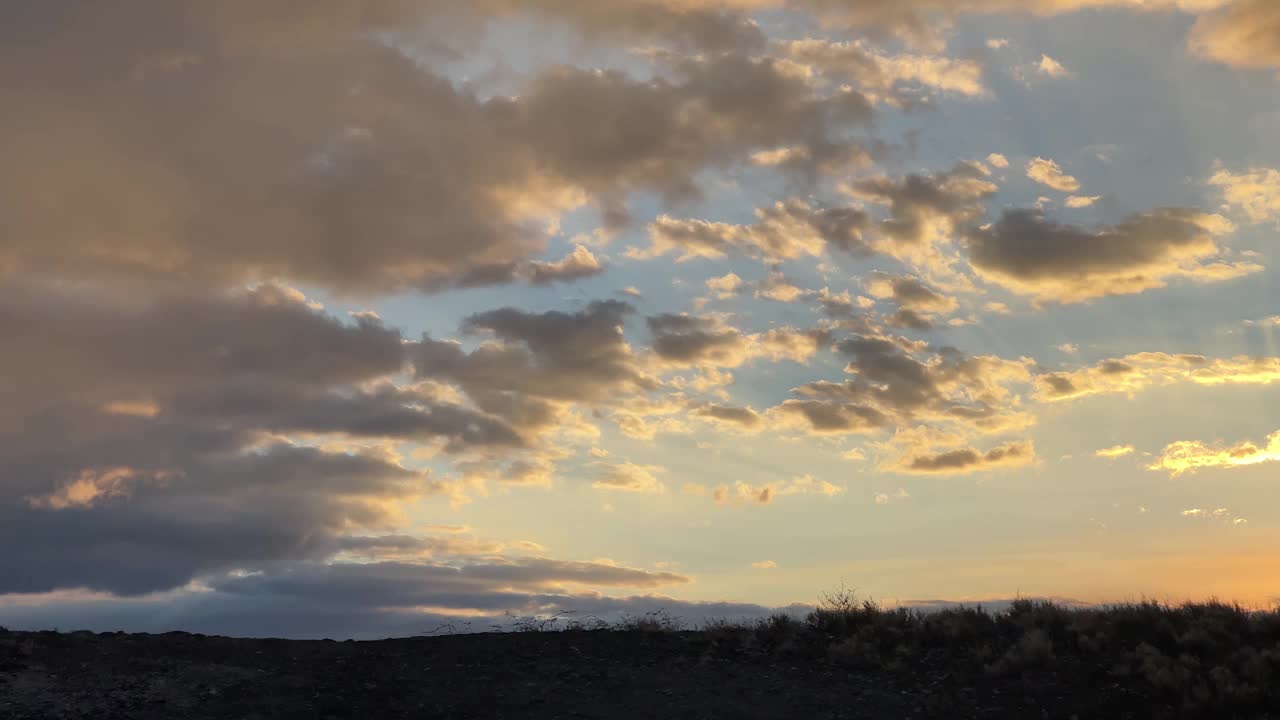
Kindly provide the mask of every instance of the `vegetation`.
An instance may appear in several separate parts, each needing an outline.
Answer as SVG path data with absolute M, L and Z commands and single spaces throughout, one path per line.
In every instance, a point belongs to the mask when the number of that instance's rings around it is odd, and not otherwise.
M 123 717 L 154 719 L 424 717 L 610 718 L 615 720 L 797 717 L 855 720 L 892 717 L 1075 720 L 1106 718 L 1280 718 L 1280 611 L 1254 612 L 1221 601 L 1174 606 L 1153 602 L 1082 608 L 1022 599 L 997 612 L 979 607 L 932 609 L 885 608 L 841 590 L 804 615 L 778 614 L 753 622 L 712 621 L 689 629 L 681 619 L 660 611 L 609 621 L 567 613 L 509 618 L 497 628 L 472 628 L 464 623 L 432 629 L 428 637 L 366 642 L 260 640 L 169 634 L 0 632 L 0 717 L 21 719 Z
M 755 652 L 836 666 L 850 671 L 909 672 L 921 665 L 949 667 L 972 678 L 1043 683 L 1061 677 L 1140 686 L 1154 698 L 1184 716 L 1243 717 L 1280 713 L 1280 610 L 1254 611 L 1219 601 L 1173 605 L 1150 601 L 1094 607 L 1070 607 L 1046 601 L 1018 599 L 1003 611 L 993 612 L 976 605 L 939 609 L 885 608 L 844 589 L 823 597 L 817 607 L 802 617 L 780 613 L 750 624 L 715 620 L 690 631 L 706 636 L 709 653 Z M 610 625 L 598 620 L 588 626 L 557 615 L 551 623 L 523 617 L 516 625 L 517 629 L 670 632 L 689 630 L 677 619 L 658 612 Z

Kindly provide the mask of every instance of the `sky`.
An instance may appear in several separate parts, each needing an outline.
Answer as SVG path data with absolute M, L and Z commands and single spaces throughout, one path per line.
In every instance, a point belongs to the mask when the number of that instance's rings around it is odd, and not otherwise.
M 612 619 L 659 610 L 691 622 L 800 608 L 841 586 L 893 606 L 1047 597 L 1085 603 L 1223 598 L 1262 608 L 1280 599 L 1280 301 L 1275 247 L 1280 211 L 1280 7 L 1270 0 L 333 0 L 300 3 L 48 0 L 0 4 L 0 494 L 0 626 L 346 638 L 401 636 L 446 626 L 486 629 L 511 617 L 563 613 Z

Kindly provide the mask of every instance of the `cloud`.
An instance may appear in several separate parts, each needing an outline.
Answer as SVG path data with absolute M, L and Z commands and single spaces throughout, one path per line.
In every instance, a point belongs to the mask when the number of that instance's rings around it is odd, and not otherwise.
M 1246 441 L 1233 446 L 1211 446 L 1199 441 L 1178 441 L 1167 446 L 1147 468 L 1154 471 L 1168 471 L 1173 478 L 1185 473 L 1210 468 L 1231 468 L 1280 461 L 1280 430 L 1268 436 L 1262 446 Z
M 860 208 L 814 208 L 806 202 L 794 199 L 756 210 L 757 222 L 749 226 L 702 220 L 680 220 L 664 215 L 649 226 L 650 248 L 630 250 L 629 256 L 641 260 L 679 251 L 679 262 L 699 257 L 718 260 L 734 249 L 772 261 L 822 256 L 829 246 L 860 257 L 882 253 L 955 280 L 954 259 L 945 257 L 939 248 L 954 239 L 956 233 L 985 214 L 983 203 L 999 189 L 989 180 L 990 171 L 978 162 L 960 162 L 948 171 L 930 174 L 912 174 L 896 179 L 881 175 L 840 184 L 839 190 L 858 201 L 883 207 L 888 216 L 878 220 Z
M 1254 69 L 1280 68 L 1280 7 L 1269 0 L 1235 0 L 1227 3 L 1220 3 L 1221 9 L 1199 17 L 1191 29 L 1188 41 L 1189 47 L 1198 56 L 1237 68 Z
M 1189 11 L 1208 9 L 1221 5 L 1229 0 L 804 0 L 804 4 L 813 9 L 829 24 L 858 28 L 878 36 L 892 37 L 914 45 L 939 50 L 945 47 L 955 17 L 965 14 L 1021 13 L 1039 16 L 1052 16 L 1092 8 L 1113 8 L 1140 11 L 1152 11 L 1181 9 Z
M 867 433 L 924 422 L 953 427 L 980 434 L 998 433 L 1028 427 L 1034 420 L 1022 410 L 1014 388 L 1030 383 L 1029 360 L 1010 361 L 992 356 L 968 356 L 948 347 L 929 354 L 927 343 L 916 344 L 901 338 L 856 336 L 837 343 L 838 350 L 850 359 L 845 371 L 851 377 L 843 382 L 815 381 L 793 389 L 794 397 L 766 411 L 766 415 L 778 429 L 830 435 Z
M 902 308 L 889 315 L 885 320 L 887 325 L 894 328 L 920 330 L 930 330 L 935 326 L 931 317 L 913 310 Z
M 1027 441 L 1009 443 L 984 451 L 968 447 L 951 450 L 937 454 L 924 454 L 902 458 L 885 469 L 906 474 L 936 474 L 955 475 L 1022 467 L 1035 463 L 1036 457 L 1032 443 Z
M 995 153 L 990 153 L 986 159 L 987 163 L 996 168 L 1001 169 L 1008 168 L 1010 164 L 1007 158 L 1003 154 Z
M 1214 359 L 1199 355 L 1146 352 L 1105 360 L 1094 365 L 1071 371 L 1046 373 L 1036 377 L 1036 398 L 1046 402 L 1067 401 L 1094 395 L 1121 393 L 1131 394 L 1153 386 L 1162 386 L 1184 382 L 1207 386 L 1226 385 L 1269 385 L 1280 381 L 1280 358 L 1240 356 Z
M 1280 171 L 1267 168 L 1253 168 L 1238 174 L 1225 169 L 1217 171 L 1208 181 L 1209 185 L 1219 188 L 1225 205 L 1243 214 L 1251 223 L 1258 224 L 1275 221 L 1280 227 Z
M 783 429 L 803 430 L 818 435 L 837 435 L 872 432 L 883 428 L 890 422 L 890 418 L 876 408 L 851 402 L 840 402 L 834 399 L 788 399 L 769 411 L 771 417 Z M 801 388 L 802 394 L 807 389 Z
M 934 174 L 911 174 L 897 180 L 885 176 L 852 182 L 842 187 L 845 192 L 858 199 L 888 208 L 889 217 L 880 222 L 877 229 L 883 241 L 876 249 L 892 255 L 894 246 L 909 247 L 927 245 L 949 239 L 952 232 L 986 213 L 981 203 L 995 194 L 997 187 L 989 181 L 987 173 L 975 163 L 960 163 L 949 170 Z
M 428 381 L 413 383 L 400 376 L 408 360 L 404 338 L 367 313 L 345 320 L 328 314 L 293 289 L 271 285 L 213 295 L 160 294 L 157 298 L 126 298 L 85 287 L 10 283 L 0 289 L 6 311 L 0 322 L 5 337 L 26 339 L 6 351 L 6 374 L 14 384 L 0 416 L 0 455 L 6 459 L 0 477 L 0 514 L 17 513 L 10 524 L 27 524 L 32 510 L 75 510 L 88 528 L 101 524 L 102 535 L 69 536 L 64 542 L 74 545 L 77 536 L 111 544 L 109 528 L 125 513 L 138 513 L 139 533 L 150 524 L 167 525 L 165 498 L 194 514 L 208 513 L 211 525 L 226 508 L 205 505 L 251 499 L 230 487 L 219 501 L 216 484 L 241 467 L 245 478 L 289 484 L 294 472 L 317 472 L 315 501 L 299 497 L 294 525 L 282 518 L 279 532 L 325 537 L 349 505 L 340 497 L 324 497 L 323 472 L 341 466 L 345 451 L 369 460 L 352 470 L 351 482 L 401 476 L 410 490 L 388 485 L 389 497 L 454 494 L 445 483 L 402 467 L 392 445 L 408 442 L 430 445 L 450 456 L 523 452 L 532 441 L 510 423 L 473 406 L 445 386 Z M 251 537 L 260 518 L 248 512 L 244 532 Z M 262 488 L 264 509 L 273 503 L 269 483 Z M 146 542 L 164 544 L 164 526 Z M 225 531 L 236 532 L 236 523 L 229 518 Z M 33 507 L 22 498 L 45 498 Z M 259 478 L 270 470 L 281 477 Z M 195 549 L 192 564 L 202 563 Z
M 928 99 L 929 93 L 938 92 L 969 97 L 986 97 L 989 93 L 983 82 L 983 67 L 978 61 L 931 55 L 911 54 L 889 55 L 876 50 L 861 41 L 835 42 L 812 38 L 787 42 L 783 46 L 783 52 L 790 59 L 833 81 L 850 83 L 872 98 L 900 106 L 908 106 Z
M 669 198 L 693 198 L 699 194 L 693 178 L 700 170 L 744 161 L 756 152 L 785 146 L 805 147 L 811 157 L 821 157 L 827 149 L 850 141 L 836 141 L 835 134 L 869 124 L 875 111 L 859 92 L 845 89 L 819 96 L 803 76 L 775 58 L 730 53 L 705 56 L 670 56 L 660 80 L 639 81 L 619 72 L 559 67 L 538 77 L 523 97 L 507 108 L 516 121 L 513 129 L 543 151 L 550 170 L 590 188 L 610 193 L 650 188 Z M 590 113 L 565 113 L 566 106 L 592 108 Z
M 1064 204 L 1067 208 L 1077 209 L 1089 207 L 1093 206 L 1103 196 L 1078 196 L 1072 195 L 1067 198 Z
M 725 324 L 717 317 L 664 314 L 648 318 L 647 323 L 653 338 L 651 344 L 653 351 L 666 362 L 689 366 L 701 366 L 734 367 L 740 365 L 750 357 L 750 340 L 739 330 Z
M 426 475 L 370 453 L 348 454 L 277 444 L 238 454 L 165 444 L 164 431 L 154 428 L 146 437 L 177 462 L 162 470 L 143 467 L 90 467 L 72 475 L 47 494 L 26 492 L 21 500 L 10 495 L 0 505 L 0 541 L 29 547 L 29 552 L 7 554 L 0 561 L 0 593 L 49 591 L 62 588 L 85 588 L 125 595 L 170 590 L 212 573 L 322 559 L 333 552 L 336 540 L 349 532 L 382 530 L 396 522 L 398 504 L 444 491 Z M 16 469 L 34 470 L 36 457 L 7 454 Z M 150 481 L 158 471 L 173 479 L 166 482 Z M 117 492 L 124 477 L 130 481 L 126 492 Z M 65 462 L 80 464 L 73 456 Z
M 810 295 L 808 291 L 793 284 L 780 272 L 770 272 L 766 279 L 756 284 L 755 296 L 780 302 L 792 302 Z
M 10 219 L 14 238 L 0 253 L 0 264 L 19 272 L 47 272 L 140 286 L 176 279 L 181 283 L 221 285 L 278 277 L 351 292 L 416 287 L 492 274 L 540 249 L 539 218 L 580 202 L 571 183 L 547 181 L 536 174 L 535 148 L 513 141 L 499 125 L 496 107 L 457 92 L 448 82 L 419 70 L 393 49 L 341 40 L 342 24 L 315 49 L 271 24 L 269 14 L 244 10 L 220 16 L 190 4 L 159 9 L 95 8 L 92 3 L 63 3 L 63 10 L 28 28 L 34 43 L 7 44 L 8 61 L 42 68 L 41 76 L 11 96 L 0 138 L 6 156 L 0 212 Z M 252 43 L 270 36 L 307 59 L 293 63 Z M 90 27 L 115 23 L 111 15 L 137 17 L 127 32 L 99 35 Z M 357 117 L 358 104 L 386 103 L 388 112 Z M 172 62 L 142 73 L 179 47 L 190 62 Z M 66 118 L 98 118 L 91 133 Z M 444 172 L 444 167 L 468 166 L 465 178 Z M 50 197 L 77 211 L 53 213 Z M 74 66 L 58 49 L 76 44 Z M 19 126 L 40 128 L 20 141 Z M 291 141 L 277 140 L 286 127 Z M 360 98 L 346 91 L 361 86 Z M 64 158 L 53 165 L 40 158 Z M 112 98 L 131 97 L 125 106 Z
M 1073 78 L 1074 74 L 1065 67 L 1062 63 L 1046 54 L 1042 54 L 1038 61 L 1030 62 L 1018 65 L 1012 68 L 1011 73 L 1014 78 L 1028 88 L 1032 87 L 1038 79 L 1063 80 Z
M 634 309 L 625 302 L 613 300 L 590 302 L 584 309 L 574 312 L 551 311 L 536 313 L 509 307 L 470 315 L 461 325 L 466 334 L 493 338 L 469 353 L 458 343 L 425 337 L 408 350 L 418 377 L 446 379 L 458 383 L 479 405 L 510 416 L 519 410 L 536 411 L 547 400 L 595 402 L 656 387 L 655 382 L 644 373 L 623 334 L 622 321 Z
M 875 297 L 890 300 L 900 307 L 917 311 L 947 313 L 955 310 L 958 304 L 954 298 L 943 296 L 918 279 L 907 276 L 895 276 L 877 272 L 867 284 L 867 292 Z
M 503 552 L 507 544 L 490 540 L 479 540 L 473 537 L 450 536 L 442 537 L 422 536 L 403 534 L 386 534 L 382 535 L 354 535 L 337 538 L 332 544 L 335 559 L 346 561 L 361 559 L 373 561 L 383 560 L 414 561 L 435 557 L 492 556 Z M 522 546 L 524 542 L 517 542 L 513 546 Z
M 843 494 L 845 489 L 823 480 L 817 479 L 807 473 L 793 477 L 789 482 L 781 485 L 776 493 L 780 495 L 803 494 L 818 494 L 828 496 L 833 496 Z
M 1073 193 L 1080 189 L 1080 183 L 1073 177 L 1064 173 L 1056 162 L 1050 159 L 1037 157 L 1028 162 L 1026 169 L 1026 176 L 1036 182 L 1062 192 Z
M 717 486 L 712 493 L 714 501 L 720 504 L 751 504 L 764 505 L 771 504 L 778 496 L 797 495 L 818 495 L 833 497 L 844 493 L 846 489 L 823 480 L 816 479 L 811 474 L 802 474 L 783 482 L 755 485 L 741 481 Z
M 868 222 L 866 214 L 857 210 L 845 208 L 815 208 L 800 200 L 787 200 L 756 210 L 757 222 L 751 225 L 739 225 L 701 220 L 680 220 L 662 214 L 648 227 L 651 245 L 648 250 L 631 252 L 632 257 L 646 259 L 678 251 L 683 261 L 697 257 L 716 259 L 723 258 L 731 249 L 772 260 L 791 259 L 806 256 L 821 256 L 829 245 L 855 255 L 866 255 L 871 251 L 862 238 Z
M 712 296 L 718 299 L 728 299 L 733 297 L 739 293 L 744 285 L 743 279 L 735 273 L 731 272 L 719 277 L 709 278 L 705 281 L 706 288 L 712 293 Z
M 934 314 L 946 314 L 954 311 L 959 306 L 955 299 L 940 294 L 917 278 L 906 276 L 897 276 L 876 272 L 866 284 L 867 292 L 874 297 L 888 300 L 898 306 L 898 310 L 886 319 L 886 323 L 892 327 L 898 327 L 923 330 L 932 329 L 934 322 Z
M 1042 54 L 1040 61 L 1036 64 L 1036 71 L 1040 74 L 1055 79 L 1062 79 L 1071 77 L 1072 74 L 1058 61 L 1046 54 Z
M 734 429 L 740 431 L 753 431 L 762 428 L 763 420 L 762 416 L 750 407 L 738 407 L 710 404 L 694 409 L 689 413 L 693 416 L 722 428 Z
M 911 493 L 900 487 L 897 491 L 891 494 L 882 492 L 877 493 L 873 496 L 873 500 L 876 505 L 888 505 L 897 502 L 903 502 L 911 499 Z
M 1247 261 L 1231 262 L 1223 259 L 1219 239 L 1235 229 L 1225 218 L 1186 208 L 1164 208 L 1131 217 L 1119 224 L 1091 230 L 1072 225 L 1058 223 L 1033 210 L 1009 210 L 989 228 L 972 232 L 969 238 L 970 263 L 981 276 L 1014 291 L 1034 297 L 1039 302 L 1075 303 L 1109 295 L 1131 294 L 1165 286 L 1169 279 L 1182 277 L 1201 282 L 1221 281 L 1261 270 L 1261 266 Z
M 761 333 L 749 334 L 726 324 L 718 316 L 694 316 L 682 314 L 664 314 L 650 317 L 646 320 L 653 337 L 651 348 L 662 364 L 668 367 L 690 367 L 709 368 L 736 367 L 754 359 L 765 358 L 776 361 L 785 359 L 800 362 L 806 360 L 829 343 L 831 332 L 824 330 L 800 330 L 792 328 L 775 328 Z
M 538 557 L 461 558 L 442 562 L 385 562 L 310 564 L 270 569 L 255 575 L 226 575 L 210 578 L 206 589 L 127 598 L 78 593 L 38 596 L 39 602 L 0 607 L 0 620 L 9 628 L 47 629 L 53 627 L 116 631 L 161 633 L 174 630 L 246 637 L 368 639 L 415 636 L 438 626 L 487 631 L 495 626 L 510 627 L 510 617 L 564 613 L 577 617 L 597 617 L 611 622 L 661 609 L 693 625 L 716 618 L 752 620 L 778 612 L 804 612 L 808 606 L 773 608 L 745 603 L 684 601 L 655 592 L 688 583 L 692 577 L 667 570 L 648 571 L 615 563 L 559 560 Z M 597 588 L 625 593 L 604 595 Z
M 546 285 L 556 282 L 567 282 L 601 274 L 605 268 L 593 254 L 584 245 L 576 245 L 574 250 L 562 259 L 554 262 L 532 262 L 528 264 L 529 281 L 535 285 Z
M 591 487 L 604 490 L 616 490 L 640 493 L 655 493 L 660 494 L 665 492 L 665 485 L 657 478 L 658 474 L 666 473 L 666 469 L 660 466 L 636 464 L 629 462 L 617 463 L 596 462 L 591 464 L 599 470 Z
M 55 510 L 92 507 L 95 503 L 116 497 L 129 496 L 130 486 L 143 482 L 165 483 L 171 479 L 172 473 L 163 470 L 148 472 L 121 466 L 102 468 L 88 468 L 81 471 L 54 492 L 44 496 L 30 496 L 26 498 L 29 504 L 35 508 Z
M 13 39 L 4 45 L 5 66 L 39 69 L 12 86 L 0 124 L 0 207 L 10 239 L 0 251 L 0 266 L 10 273 L 47 273 L 138 288 L 160 285 L 221 287 L 276 278 L 354 295 L 508 282 L 527 274 L 547 282 L 557 270 L 526 261 L 544 250 L 550 226 L 565 212 L 588 204 L 605 205 L 634 191 L 651 191 L 670 201 L 697 197 L 699 173 L 744 162 L 755 152 L 785 146 L 804 148 L 817 165 L 835 148 L 854 145 L 846 131 L 869 124 L 875 112 L 861 93 L 838 89 L 823 95 L 777 60 L 743 51 L 692 55 L 663 64 L 662 77 L 641 79 L 616 71 L 557 67 L 533 72 L 514 95 L 481 99 L 387 37 L 386 31 L 412 25 L 426 32 L 448 25 L 438 7 L 395 1 L 338 13 L 325 4 L 296 9 L 287 24 L 263 7 L 217 10 L 190 3 L 161 7 L 133 0 L 111 11 L 88 2 L 60 0 L 58 11 L 6 13 Z M 734 16 L 703 8 L 677 12 L 664 3 L 636 2 L 593 11 L 554 1 L 539 9 L 584 28 L 630 27 L 638 40 L 645 25 L 659 35 L 709 38 Z M 528 8 L 505 1 L 482 5 L 501 15 Z M 759 30 L 740 17 L 733 23 L 759 40 Z M 586 272 L 581 252 L 563 272 Z M 467 3 L 449 3 L 453 10 L 468 14 Z M 730 47 L 747 36 L 729 33 Z
M 751 563 L 751 566 L 758 569 L 775 569 L 779 566 L 774 560 L 764 560 Z
M 1181 511 L 1181 516 L 1188 518 L 1219 521 L 1229 525 L 1240 526 L 1247 523 L 1247 519 L 1240 517 L 1235 517 L 1229 509 L 1225 508 L 1218 508 L 1211 510 L 1199 508 L 1192 508 Z
M 1120 458 L 1134 453 L 1135 449 L 1132 445 L 1116 445 L 1108 448 L 1098 450 L 1094 453 L 1096 457 L 1110 459 Z
M 681 391 L 656 397 L 637 397 L 616 403 L 610 417 L 617 425 L 620 432 L 630 438 L 640 440 L 653 440 L 659 433 L 690 433 L 692 429 L 682 416 L 691 403 Z

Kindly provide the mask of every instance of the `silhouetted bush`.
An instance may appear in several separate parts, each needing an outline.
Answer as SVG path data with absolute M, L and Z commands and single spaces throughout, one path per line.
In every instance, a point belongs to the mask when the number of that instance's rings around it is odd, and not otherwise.
M 1174 606 L 1147 600 L 1108 606 L 1074 607 L 1040 600 L 1018 599 L 999 612 L 966 605 L 939 609 L 885 608 L 847 588 L 828 594 L 804 617 L 780 613 L 752 622 L 710 621 L 686 634 L 701 641 L 705 659 L 748 653 L 826 664 L 838 672 L 913 672 L 922 665 L 943 669 L 961 685 L 985 682 L 1028 683 L 1059 676 L 1096 683 L 1127 683 L 1173 713 L 1188 717 L 1247 717 L 1280 713 L 1280 610 L 1250 611 L 1236 605 L 1215 601 Z M 687 631 L 683 621 L 661 611 L 626 617 L 619 623 L 565 621 L 564 614 L 513 619 L 508 629 L 523 631 L 572 630 L 616 630 L 662 633 Z

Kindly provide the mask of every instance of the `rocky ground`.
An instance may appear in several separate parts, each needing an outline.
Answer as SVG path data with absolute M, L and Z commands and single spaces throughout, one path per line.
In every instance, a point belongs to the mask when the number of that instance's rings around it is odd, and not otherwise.
M 1077 662 L 996 673 L 947 653 L 924 651 L 886 663 L 847 663 L 837 657 L 809 657 L 764 638 L 713 632 L 596 631 L 490 633 L 363 642 L 252 640 L 173 633 L 159 635 L 0 632 L 0 717 L 8 720 L 70 718 L 521 718 L 1070 718 L 1074 719 L 1172 717 L 1187 713 L 1157 696 L 1139 676 L 1117 677 L 1105 666 L 1090 667 Z

